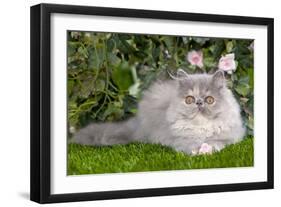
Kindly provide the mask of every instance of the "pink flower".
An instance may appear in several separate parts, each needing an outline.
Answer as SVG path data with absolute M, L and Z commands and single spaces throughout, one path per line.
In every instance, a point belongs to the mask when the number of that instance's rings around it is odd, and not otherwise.
M 211 154 L 213 150 L 212 146 L 206 143 L 203 143 L 200 148 L 199 150 L 199 154 Z
M 195 65 L 201 68 L 203 67 L 203 55 L 202 51 L 197 51 L 193 50 L 189 52 L 188 52 L 187 56 L 187 60 L 189 61 L 191 65 Z
M 235 54 L 233 53 L 229 54 L 225 54 L 227 55 L 221 57 L 219 61 L 218 68 L 221 70 L 228 71 L 226 72 L 232 73 L 232 71 L 235 71 L 237 66 L 235 60 Z

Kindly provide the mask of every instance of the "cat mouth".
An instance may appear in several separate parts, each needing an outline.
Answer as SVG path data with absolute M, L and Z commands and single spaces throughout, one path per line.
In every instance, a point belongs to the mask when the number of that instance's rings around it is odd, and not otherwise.
M 195 118 L 199 115 L 201 115 L 209 119 L 217 116 L 215 115 L 217 114 L 212 114 L 210 110 L 207 110 L 209 109 L 202 106 L 198 106 L 192 109 L 192 111 L 185 117 L 188 118 L 190 120 L 194 119 Z
M 197 111 L 196 113 L 195 111 L 195 116 L 193 117 L 195 117 L 199 114 L 203 115 L 204 116 L 209 118 L 213 118 L 217 117 L 220 113 L 216 113 L 216 114 L 211 113 L 211 111 L 203 107 L 198 106 Z
M 200 106 L 198 106 L 198 110 L 199 112 L 203 112 L 204 110 L 204 108 Z
M 205 109 L 202 107 L 196 107 L 198 108 L 194 108 L 191 115 L 190 114 L 189 119 L 194 119 L 198 114 L 202 114 L 203 116 L 205 113 Z

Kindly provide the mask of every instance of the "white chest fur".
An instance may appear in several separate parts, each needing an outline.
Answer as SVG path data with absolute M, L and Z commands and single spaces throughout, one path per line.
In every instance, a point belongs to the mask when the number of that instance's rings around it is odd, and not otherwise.
M 221 133 L 222 127 L 221 123 L 219 123 L 213 120 L 211 121 L 199 114 L 191 121 L 192 120 L 179 120 L 172 124 L 171 127 L 175 135 L 193 138 L 196 139 L 205 139 Z

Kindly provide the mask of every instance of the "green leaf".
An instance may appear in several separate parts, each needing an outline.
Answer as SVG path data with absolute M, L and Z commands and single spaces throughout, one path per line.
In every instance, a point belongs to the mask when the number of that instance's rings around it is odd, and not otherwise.
M 231 53 L 233 49 L 233 42 L 232 41 L 228 41 L 226 44 L 226 51 L 227 53 Z
M 124 53 L 134 53 L 136 51 L 134 47 L 132 45 L 132 41 L 127 40 L 127 38 L 125 36 L 121 35 L 119 35 L 120 39 L 119 40 L 118 49 L 119 49 Z
M 67 52 L 67 57 L 73 56 L 75 54 L 76 50 L 77 47 L 75 45 L 71 44 L 68 43 Z
M 94 98 L 90 98 L 88 99 L 83 103 L 79 106 L 79 110 L 82 111 L 89 111 L 94 107 L 98 105 L 98 103 Z
M 156 61 L 157 61 L 159 57 L 160 53 L 160 47 L 156 47 L 154 46 L 152 50 L 152 56 L 155 62 Z
M 249 82 L 249 76 L 245 75 L 244 76 L 240 76 L 239 81 L 240 84 L 248 84 Z
M 188 67 L 188 72 L 192 72 L 191 73 L 195 71 L 197 69 L 196 65 L 193 65 L 189 64 Z
M 79 47 L 77 52 L 81 54 L 79 55 L 85 56 L 83 57 L 88 58 L 88 52 L 86 48 L 82 46 Z
M 108 53 L 112 53 L 113 49 L 115 48 L 116 44 L 114 40 L 115 39 L 109 39 L 107 42 L 107 51 Z
M 203 62 L 206 67 L 211 68 L 215 67 L 217 64 L 212 57 L 207 57 L 203 59 Z
M 106 54 L 108 55 L 107 56 L 108 60 L 107 58 L 109 64 L 113 66 L 116 66 L 120 64 L 121 63 L 121 59 L 114 54 L 115 53 L 110 52 Z
M 245 69 L 248 68 L 252 68 L 253 66 L 253 59 L 251 58 L 247 55 L 240 55 L 240 59 L 239 57 L 238 60 L 239 66 L 240 66 Z
M 104 45 L 100 43 L 101 44 L 95 44 L 93 47 L 89 48 L 89 53 L 88 64 L 89 69 L 97 69 L 101 68 L 102 65 L 105 59 L 104 48 L 105 47 Z
M 125 95 L 125 97 L 123 99 L 125 115 L 129 115 L 133 113 L 134 115 L 137 111 L 137 98 L 134 97 L 130 95 Z
M 168 49 L 169 52 L 173 51 L 175 45 L 174 44 L 174 38 L 171 36 L 162 36 L 161 39 L 164 43 Z
M 234 47 L 235 57 L 238 59 L 242 59 L 244 55 L 250 55 L 251 52 L 248 47 L 250 44 L 250 42 L 246 40 L 247 41 L 239 40 L 240 41 L 236 40 L 236 47 Z
M 241 83 L 243 84 L 240 84 L 235 87 L 235 91 L 239 94 L 243 96 L 248 96 L 246 95 L 250 92 L 250 88 L 248 84 L 247 84 Z
M 250 68 L 247 70 L 249 79 L 249 84 L 252 89 L 254 88 L 254 72 L 253 68 Z
M 79 85 L 79 89 L 78 93 L 79 97 L 84 98 L 88 98 L 90 94 L 94 92 L 95 90 L 95 85 L 94 78 L 93 74 L 89 71 L 85 71 L 85 72 L 78 75 L 77 78 L 80 83 Z
M 129 65 L 125 62 L 124 62 L 116 68 L 114 70 L 112 74 L 112 78 L 114 82 L 118 87 L 119 89 L 125 91 L 123 90 L 128 90 L 129 88 L 133 83 L 133 79 Z
M 199 37 L 193 37 L 192 39 L 196 42 L 202 46 L 203 45 L 207 42 L 205 41 L 207 41 L 211 38 Z
M 190 42 L 189 37 L 182 37 L 182 42 L 183 40 L 184 44 L 188 44 Z
M 103 115 L 103 118 L 110 121 L 116 120 L 120 120 L 122 117 L 124 113 L 124 109 L 123 111 L 122 109 L 118 107 L 113 104 L 109 104 Z
M 96 80 L 95 85 L 95 92 L 104 91 L 105 89 L 105 81 L 101 79 L 97 79 L 99 80 Z
M 70 79 L 68 79 L 67 82 L 67 92 L 69 97 L 73 92 L 73 89 L 75 85 L 75 84 L 74 80 Z
M 225 45 L 223 40 L 221 39 L 215 39 L 217 40 L 213 40 L 212 43 L 213 43 L 212 46 L 209 47 L 209 48 L 212 53 L 214 58 L 216 59 L 220 57 L 224 49 L 225 49 Z

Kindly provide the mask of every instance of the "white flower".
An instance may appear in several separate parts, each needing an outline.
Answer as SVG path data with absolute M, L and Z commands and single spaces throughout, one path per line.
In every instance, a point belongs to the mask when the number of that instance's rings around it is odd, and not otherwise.
M 69 128 L 69 132 L 72 134 L 73 134 L 77 131 L 76 130 L 74 126 L 70 126 Z
M 202 51 L 197 51 L 193 50 L 189 52 L 188 52 L 187 56 L 187 60 L 193 65 L 195 65 L 201 68 L 203 67 L 203 55 Z
M 89 37 L 91 37 L 91 33 L 87 32 L 85 33 L 85 37 L 91 38 Z
M 226 54 L 226 55 L 221 57 L 219 61 L 218 67 L 219 69 L 227 72 L 232 73 L 232 71 L 235 71 L 237 66 L 235 60 L 235 54 L 233 53 L 229 53 L 231 54 Z
M 71 37 L 77 39 L 80 35 L 80 33 L 78 32 L 71 32 Z
M 168 50 L 165 50 L 164 53 L 167 59 L 170 59 L 171 57 L 171 55 L 170 55 Z

